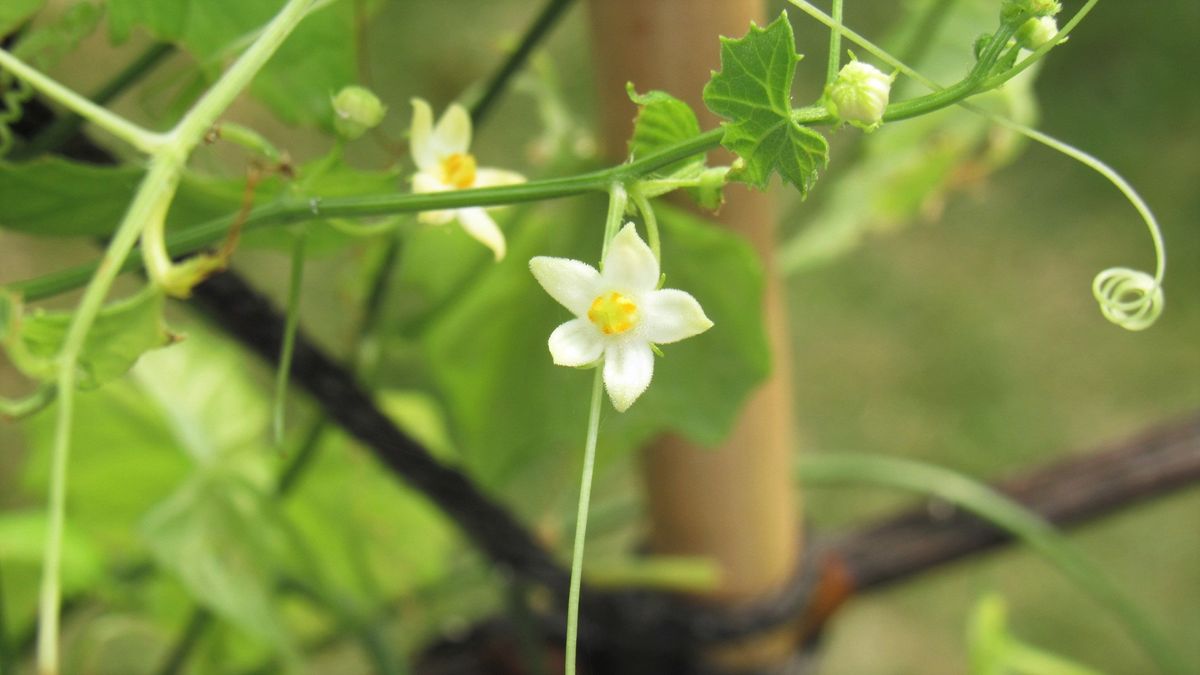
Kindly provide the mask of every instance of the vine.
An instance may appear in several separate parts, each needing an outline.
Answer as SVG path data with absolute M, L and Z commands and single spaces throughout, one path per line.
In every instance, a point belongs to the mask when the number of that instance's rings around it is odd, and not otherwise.
M 39 390 L 38 406 L 55 395 L 58 401 L 49 500 L 50 525 L 40 603 L 39 666 L 46 673 L 58 672 L 61 545 L 75 393 L 84 346 L 118 273 L 146 269 L 157 293 L 183 298 L 202 280 L 225 266 L 229 251 L 174 261 L 175 257 L 200 251 L 233 231 L 327 219 L 349 233 L 374 234 L 381 228 L 338 224 L 341 219 L 417 213 L 430 224 L 456 218 L 501 259 L 505 251 L 503 235 L 482 208 L 602 192 L 610 197 L 598 270 L 574 260 L 534 258 L 530 269 L 548 293 L 576 316 L 550 334 L 548 347 L 555 364 L 594 369 L 568 596 L 567 673 L 575 670 L 583 556 L 603 386 L 618 411 L 624 411 L 649 387 L 657 346 L 704 332 L 712 324 L 692 297 L 683 291 L 662 290 L 660 234 L 651 199 L 676 189 L 689 188 L 707 205 L 718 203 L 721 185 L 734 180 L 764 189 L 776 173 L 806 196 L 828 162 L 829 145 L 816 127 L 848 123 L 868 129 L 959 105 L 1085 163 L 1116 185 L 1142 215 L 1154 241 L 1157 265 L 1154 276 L 1122 267 L 1106 270 L 1096 277 L 1092 290 L 1106 319 L 1131 331 L 1147 328 L 1161 315 L 1166 258 L 1159 226 L 1143 200 L 1117 173 L 1094 157 L 1046 135 L 970 105 L 968 98 L 998 87 L 1046 55 L 1096 4 L 1091 0 L 1060 30 L 1031 39 L 1029 25 L 1046 34 L 1059 5 L 1047 0 L 1007 0 L 997 30 L 976 43 L 977 61 L 961 80 L 943 89 L 842 25 L 842 0 L 834 0 L 830 17 L 803 0 L 791 3 L 832 29 L 825 91 L 816 102 L 793 108 L 790 97 L 798 56 L 787 14 L 739 39 L 722 38 L 722 67 L 703 90 L 706 105 L 726 120 L 719 129 L 701 131 L 690 108 L 662 92 L 630 96 L 640 105 L 639 130 L 655 127 L 635 143 L 630 162 L 578 175 L 527 182 L 493 172 L 488 182 L 469 153 L 470 121 L 464 108 L 453 106 L 433 131 L 428 104 L 414 100 L 413 150 L 419 167 L 412 193 L 331 198 L 292 190 L 265 205 L 168 234 L 165 220 L 192 151 L 306 14 L 330 3 L 325 0 L 289 0 L 270 23 L 249 38 L 245 52 L 168 133 L 151 132 L 62 86 L 1 49 L 0 66 L 23 84 L 3 97 L 7 112 L 0 119 L 0 156 L 12 147 L 10 124 L 34 89 L 150 157 L 149 169 L 99 263 L 8 285 L 5 290 L 26 301 L 87 285 L 62 342 L 53 384 Z M 1167 671 L 1179 667 L 1169 649 L 1120 593 L 1104 585 L 1084 562 L 1029 517 L 991 499 L 964 493 L 959 485 L 945 493 L 1010 528 L 1121 615 Z M 295 344 L 305 237 L 298 235 L 293 252 L 289 308 L 275 390 L 273 425 L 276 442 L 282 437 L 284 402 Z M 932 93 L 889 104 L 891 78 L 856 59 L 839 69 L 843 35 L 906 76 L 928 85 Z M 705 167 L 700 155 L 720 145 L 740 156 L 731 167 Z M 230 126 L 230 138 L 279 154 L 253 131 Z M 376 124 L 385 111 L 376 99 L 368 112 L 375 121 L 338 128 L 349 138 Z M 539 35 L 567 3 L 551 2 L 532 31 Z M 640 213 L 650 243 L 642 242 L 632 224 L 621 225 L 627 211 Z M 477 116 L 488 107 L 496 91 L 489 89 L 477 103 Z M 870 465 L 854 465 L 858 477 L 875 475 Z M 27 407 L 5 403 L 5 414 L 26 413 Z M 501 87 L 513 70 L 505 65 L 497 79 Z M 1032 47 L 1032 54 L 1018 62 L 1021 46 Z M 911 487 L 911 480 L 893 476 L 894 484 Z

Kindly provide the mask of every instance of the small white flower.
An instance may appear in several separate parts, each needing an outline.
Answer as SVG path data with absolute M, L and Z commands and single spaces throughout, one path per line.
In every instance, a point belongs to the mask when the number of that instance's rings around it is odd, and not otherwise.
M 434 126 L 430 105 L 422 99 L 413 98 L 414 115 L 410 132 L 410 141 L 414 159 L 419 170 L 412 178 L 414 193 L 425 193 L 450 190 L 510 185 L 524 182 L 525 178 L 517 173 L 499 169 L 477 167 L 475 157 L 468 152 L 472 134 L 472 126 L 469 114 L 461 105 L 452 104 Z M 504 258 L 506 247 L 504 235 L 482 206 L 465 208 L 422 212 L 418 217 L 420 222 L 428 224 L 444 224 L 457 219 L 467 233 L 492 250 L 497 260 Z
M 545 290 L 576 317 L 554 329 L 547 344 L 555 364 L 570 367 L 590 366 L 603 358 L 603 379 L 613 406 L 623 413 L 647 388 L 653 376 L 654 352 L 652 345 L 673 343 L 703 332 L 713 325 L 695 298 L 683 291 L 672 289 L 657 290 L 660 276 L 659 264 L 651 250 L 639 237 L 633 224 L 628 222 L 611 242 L 601 272 L 582 262 L 563 258 L 535 257 L 530 262 L 531 271 Z
M 827 92 L 826 105 L 829 112 L 840 120 L 871 131 L 880 125 L 889 100 L 891 86 L 893 78 L 867 63 L 851 59 L 840 71 Z

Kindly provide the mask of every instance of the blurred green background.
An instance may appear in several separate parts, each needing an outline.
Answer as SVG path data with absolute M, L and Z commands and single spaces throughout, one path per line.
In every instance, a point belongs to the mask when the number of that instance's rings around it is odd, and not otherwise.
M 1042 130 L 1102 157 L 1136 185 L 1161 219 L 1168 247 L 1167 308 L 1159 323 L 1144 333 L 1128 333 L 1104 321 L 1089 294 L 1094 274 L 1116 264 L 1151 270 L 1151 244 L 1133 209 L 1099 175 L 1041 146 L 1026 146 L 1014 162 L 985 177 L 972 162 L 944 176 L 955 189 L 915 203 L 911 218 L 884 218 L 840 254 L 822 257 L 788 277 L 800 452 L 866 452 L 920 458 L 984 478 L 999 477 L 1116 439 L 1200 407 L 1200 265 L 1200 89 L 1190 71 L 1200 60 L 1200 2 L 1160 0 L 1152 3 L 1102 2 L 1065 45 L 1050 56 L 1035 83 Z M 965 672 L 965 618 L 980 595 L 999 590 L 1011 603 L 1011 626 L 1020 637 L 1110 673 L 1150 673 L 1148 663 L 1118 624 L 1035 556 L 1013 549 L 955 565 L 847 605 L 827 634 L 823 673 L 858 675 L 945 674 Z M 536 10 L 534 3 L 506 0 L 450 2 L 385 2 L 366 33 L 370 83 L 392 109 L 382 132 L 399 143 L 408 123 L 407 98 L 420 94 L 440 107 L 487 76 Z M 1200 662 L 1200 494 L 1191 490 L 1083 528 L 1071 537 L 1152 614 L 1195 664 Z M 385 629 L 408 647 L 497 603 L 495 580 L 473 559 L 451 566 L 444 551 L 462 548 L 444 524 L 406 496 L 391 495 L 429 535 L 424 546 L 386 545 L 371 556 L 393 555 L 417 577 L 435 580 L 405 601 L 397 621 Z M 587 154 L 595 97 L 590 80 L 586 11 L 577 6 L 548 41 L 572 149 Z M 145 593 L 110 584 L 91 620 L 135 624 L 111 632 L 160 654 L 184 616 L 181 590 L 163 582 Z M 475 143 L 482 164 L 530 166 L 531 176 L 586 164 L 585 156 L 539 165 L 529 143 L 541 133 L 532 97 L 517 90 L 506 95 Z M 362 283 L 357 264 L 370 256 L 355 248 L 314 260 L 304 295 L 304 323 L 329 345 L 343 344 L 349 331 L 342 303 Z M 0 425 L 0 508 L 14 510 L 39 505 L 37 461 L 26 456 L 45 434 L 45 424 L 36 420 L 24 431 Z M 863 487 L 806 493 L 805 515 L 818 532 L 844 528 L 912 503 L 907 497 Z M 101 492 L 147 472 L 161 476 L 159 492 L 113 508 L 132 523 L 180 477 L 182 461 L 123 447 L 119 466 L 96 457 L 79 468 Z M 834 135 L 834 161 L 807 204 L 784 193 L 784 238 L 819 226 L 832 210 L 837 181 L 870 152 L 853 130 Z M 559 487 L 513 500 L 524 514 L 553 529 L 567 519 L 576 463 L 563 458 L 539 461 L 505 484 L 510 491 L 557 475 Z M 0 232 L 0 283 L 89 256 L 88 250 Z M 111 51 L 101 35 L 62 62 L 55 74 L 85 90 L 137 51 L 136 44 Z M 792 10 L 804 63 L 797 98 L 813 98 L 823 71 L 826 31 Z M 299 160 L 316 156 L 329 145 L 318 135 L 278 125 L 258 104 L 246 103 L 234 116 L 281 139 Z M 849 1 L 845 23 L 883 41 L 904 14 L 905 4 Z M 107 402 L 82 410 L 97 430 L 135 423 L 148 383 L 122 386 L 110 398 L 132 397 L 126 407 Z M 135 117 L 157 118 L 167 110 L 165 90 L 179 65 L 171 64 L 118 106 Z M 259 284 L 281 297 L 287 270 L 283 254 L 263 248 L 245 251 L 238 264 Z M 601 477 L 598 508 L 632 499 L 636 461 L 613 458 Z M 421 387 L 403 378 L 412 345 L 396 339 L 387 384 L 401 392 Z M 383 144 L 360 143 L 351 154 L 363 166 L 385 167 L 396 155 Z M 386 482 L 340 439 L 333 440 L 353 461 L 344 483 Z M 448 432 L 414 419 L 423 410 L 436 420 L 438 407 L 418 397 L 395 407 L 434 437 Z M 624 516 L 611 528 L 609 548 L 622 548 L 638 535 L 637 519 Z M 324 672 L 359 672 L 362 666 L 348 649 L 317 662 Z M 12 574 L 5 568 L 9 603 L 28 600 L 19 588 L 37 579 L 33 568 Z M 207 150 L 197 161 L 205 169 L 238 175 L 237 161 Z M 223 372 L 239 371 L 243 361 L 195 329 L 202 347 L 232 360 Z M 568 217 L 579 205 L 537 206 L 538 218 Z M 102 640 L 84 624 L 71 644 L 86 653 L 89 640 Z M 0 369 L 0 394 L 19 390 L 15 375 Z M 247 389 L 271 376 L 255 365 Z M 129 547 L 130 529 L 108 533 Z M 545 92 L 545 77 L 521 85 Z M 392 524 L 379 524 L 380 537 L 395 536 Z M 447 588 L 456 573 L 475 580 Z

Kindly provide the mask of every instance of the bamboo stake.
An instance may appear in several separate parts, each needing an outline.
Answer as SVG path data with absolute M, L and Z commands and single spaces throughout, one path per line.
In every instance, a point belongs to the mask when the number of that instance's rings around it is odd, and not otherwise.
M 774 365 L 772 376 L 750 399 L 731 437 L 717 448 L 699 448 L 678 437 L 664 437 L 645 449 L 643 465 L 651 524 L 650 544 L 656 553 L 706 556 L 716 559 L 723 571 L 720 587 L 708 600 L 732 605 L 769 594 L 787 580 L 795 569 L 800 546 L 798 497 L 790 478 L 794 440 L 789 350 L 783 287 L 773 268 L 776 211 L 770 196 L 731 185 L 727 190 L 728 201 L 716 219 L 748 238 L 757 249 L 766 267 L 765 309 Z M 623 94 L 626 81 L 633 81 L 639 91 L 662 89 L 688 102 L 697 111 L 703 128 L 714 128 L 719 120 L 705 109 L 700 96 L 711 70 L 720 68 L 718 35 L 739 36 L 747 32 L 751 20 L 763 24 L 763 0 L 589 0 L 599 96 L 602 144 L 610 159 L 624 158 L 636 109 Z M 781 633 L 713 655 L 721 664 L 759 668 L 780 663 L 793 651 L 793 636 Z M 714 159 L 727 163 L 733 158 L 725 154 Z

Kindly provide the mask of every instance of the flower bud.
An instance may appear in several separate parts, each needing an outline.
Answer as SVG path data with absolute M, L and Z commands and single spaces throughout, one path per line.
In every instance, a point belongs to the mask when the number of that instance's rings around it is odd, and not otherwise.
M 843 67 L 834 82 L 828 89 L 826 99 L 826 107 L 832 115 L 840 120 L 871 131 L 881 124 L 883 115 L 888 103 L 892 78 L 871 65 L 853 59 Z
M 1043 16 L 1028 19 L 1016 33 L 1016 41 L 1024 48 L 1030 50 L 1036 50 L 1051 40 L 1058 32 L 1058 26 L 1056 20 L 1051 16 Z
M 1001 13 L 1002 20 L 1009 21 L 1021 14 L 1034 17 L 1053 16 L 1061 11 L 1061 4 L 1056 0 L 1006 0 Z
M 387 109 L 371 91 L 361 86 L 346 86 L 331 100 L 335 111 L 334 126 L 339 135 L 348 140 L 354 140 L 361 136 L 368 130 L 375 127 L 382 121 Z

